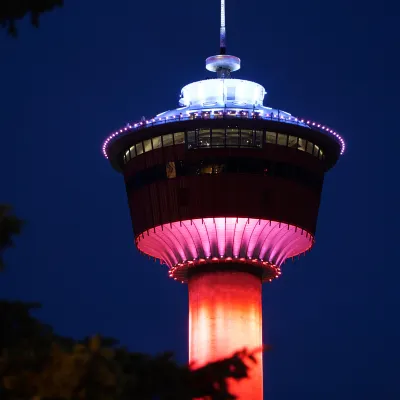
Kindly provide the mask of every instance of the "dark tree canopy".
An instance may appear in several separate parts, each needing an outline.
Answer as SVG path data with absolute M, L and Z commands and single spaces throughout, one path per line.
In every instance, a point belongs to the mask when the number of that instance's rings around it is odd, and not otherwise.
M 174 360 L 171 352 L 155 356 L 130 351 L 118 345 L 118 340 L 97 336 L 77 340 L 55 334 L 51 326 L 44 324 L 31 314 L 41 306 L 35 303 L 12 302 L 0 299 L 0 400 L 133 400 L 190 400 L 196 398 L 206 398 L 212 400 L 228 400 L 236 398 L 229 392 L 228 379 L 240 380 L 248 377 L 249 364 L 256 362 L 254 354 L 246 350 L 240 351 L 228 358 L 211 363 L 196 369 L 179 365 Z M 12 214 L 10 207 L 0 205 L 0 253 L 13 244 L 12 237 L 20 232 L 22 222 Z
M 0 203 L 0 270 L 4 269 L 4 264 L 2 256 L 5 250 L 13 246 L 13 236 L 19 234 L 23 225 L 23 221 L 16 217 L 12 212 L 12 208 L 9 206 Z
M 17 34 L 16 21 L 24 18 L 27 14 L 30 15 L 31 22 L 33 26 L 38 27 L 40 15 L 46 12 L 51 11 L 55 8 L 63 6 L 63 0 L 0 0 L 0 26 L 1 26 L 7 29 L 10 35 L 15 37 Z
M 50 327 L 42 323 L 31 315 L 31 310 L 38 308 L 36 304 L 0 301 L 0 398 L 6 400 L 30 400 L 34 398 L 49 400 L 188 400 L 195 398 L 208 398 L 214 400 L 227 400 L 236 398 L 229 392 L 227 382 L 229 378 L 238 380 L 247 378 L 249 367 L 245 361 L 257 362 L 252 354 L 244 350 L 235 354 L 229 358 L 211 363 L 198 369 L 177 365 L 170 352 L 155 356 L 132 352 L 116 344 L 114 339 L 97 336 L 79 341 L 56 335 Z

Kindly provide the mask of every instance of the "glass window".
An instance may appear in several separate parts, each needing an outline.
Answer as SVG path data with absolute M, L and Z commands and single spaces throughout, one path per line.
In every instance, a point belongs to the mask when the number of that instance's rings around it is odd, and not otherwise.
M 313 154 L 313 143 L 312 143 L 308 141 L 307 140 L 307 145 L 306 150 L 308 153 Z
M 200 172 L 201 175 L 208 174 L 212 174 L 213 172 L 213 170 L 212 165 L 208 165 L 206 166 L 202 166 Z
M 152 137 L 152 141 L 153 149 L 157 149 L 162 147 L 161 138 L 161 136 L 153 138 Z
M 262 146 L 262 143 L 263 131 L 255 131 L 255 146 L 259 148 L 263 147 Z
M 150 139 L 143 141 L 144 147 L 144 152 L 148 152 L 152 150 L 152 148 L 151 139 Z
M 320 149 L 318 157 L 321 161 L 323 158 L 323 151 Z
M 232 101 L 235 100 L 235 95 L 236 87 L 227 87 L 227 99 L 228 101 Z
M 225 165 L 223 164 L 209 164 L 205 165 L 202 165 L 200 168 L 200 175 L 215 174 L 219 174 L 223 172 L 225 168 Z
M 213 129 L 212 132 L 212 147 L 224 147 L 225 145 L 225 129 Z
M 143 146 L 142 142 L 140 142 L 136 144 L 136 153 L 137 155 L 141 155 L 143 152 Z
M 209 147 L 210 145 L 210 129 L 200 129 L 198 135 L 198 146 L 201 147 Z
M 187 133 L 188 147 L 189 149 L 195 146 L 195 139 L 196 135 L 195 131 L 188 131 Z
M 240 142 L 241 147 L 251 147 L 253 144 L 253 131 L 251 130 L 246 130 L 242 129 L 241 132 L 241 144 Z
M 277 136 L 278 135 L 274 132 L 266 132 L 266 141 L 267 143 L 276 144 Z
M 305 140 L 301 138 L 299 138 L 298 145 L 298 149 L 302 151 L 305 151 L 306 150 L 305 145 L 306 147 L 306 140 Z
M 288 146 L 292 148 L 296 148 L 297 150 L 298 146 L 298 138 L 295 136 L 289 135 L 288 144 Z
M 287 144 L 288 136 L 284 134 L 278 133 L 278 138 L 277 143 L 278 145 L 287 146 Z
M 185 141 L 185 137 L 184 132 L 177 132 L 175 133 L 174 134 L 174 143 L 175 145 L 179 144 L 183 144 Z
M 136 155 L 135 146 L 131 146 L 129 152 L 130 150 L 130 158 L 134 158 Z
M 123 162 L 125 165 L 127 161 L 126 158 L 126 154 L 124 154 L 123 157 Z
M 314 145 L 313 155 L 316 157 L 318 157 L 319 149 L 320 148 L 316 145 Z
M 167 178 L 171 179 L 172 178 L 176 178 L 176 169 L 175 162 L 168 162 L 166 165 L 166 170 Z
M 167 147 L 173 145 L 173 139 L 172 134 L 167 134 L 162 137 L 163 143 L 163 147 Z
M 225 168 L 225 165 L 223 164 L 217 164 L 213 165 L 213 174 L 219 174 L 223 172 Z
M 239 147 L 239 131 L 237 128 L 231 129 L 233 128 L 227 128 L 226 131 L 226 146 L 229 147 Z

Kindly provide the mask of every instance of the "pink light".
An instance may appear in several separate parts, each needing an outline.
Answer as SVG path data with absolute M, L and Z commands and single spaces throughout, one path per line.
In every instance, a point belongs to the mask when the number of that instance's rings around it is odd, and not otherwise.
M 262 315 L 261 292 L 261 281 L 256 277 L 246 273 L 240 272 L 231 273 L 227 272 L 218 272 L 211 274 L 198 275 L 189 280 L 189 353 L 190 363 L 195 363 L 195 367 L 199 367 L 207 363 L 230 356 L 235 352 L 244 348 L 251 350 L 262 347 Z M 261 400 L 263 396 L 262 369 L 262 353 L 258 352 L 255 356 L 258 363 L 251 368 L 249 378 L 238 382 L 229 381 L 229 390 L 240 399 Z
M 188 260 L 216 258 L 223 257 L 264 260 L 273 265 L 280 266 L 286 259 L 307 251 L 313 245 L 313 237 L 294 226 L 272 221 L 242 218 L 211 218 L 180 221 L 156 227 L 144 235 L 137 235 L 136 244 L 139 250 L 144 253 L 161 260 L 171 268 Z

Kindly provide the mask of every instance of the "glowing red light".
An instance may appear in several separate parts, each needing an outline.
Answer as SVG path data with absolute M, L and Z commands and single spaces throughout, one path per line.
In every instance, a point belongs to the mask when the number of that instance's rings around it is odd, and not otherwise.
M 262 280 L 271 281 L 280 276 L 280 266 L 286 259 L 305 252 L 313 245 L 314 239 L 311 234 L 298 227 L 281 222 L 247 218 L 222 217 L 178 221 L 155 227 L 144 234 L 140 234 L 135 238 L 139 251 L 159 259 L 170 268 L 169 276 L 180 282 L 188 282 L 189 290 L 189 342 L 190 362 L 196 362 L 197 366 L 226 357 L 243 348 L 251 349 L 260 348 L 262 344 L 262 322 L 261 289 Z M 238 396 L 238 400 L 263 400 L 262 365 L 262 353 L 256 355 L 259 363 L 250 370 L 250 379 L 237 382 L 233 381 L 229 382 L 231 392 Z M 261 272 L 258 277 L 248 272 L 249 270 Z M 208 263 L 214 272 L 206 272 Z
M 208 362 L 230 356 L 235 352 L 244 348 L 251 350 L 255 348 L 260 348 L 262 344 L 262 316 L 261 293 L 261 280 L 253 275 L 242 272 L 215 272 L 193 276 L 189 281 L 189 344 L 190 362 L 195 362 L 195 366 L 200 366 Z M 262 353 L 256 355 L 258 363 L 250 369 L 250 378 L 239 382 L 229 381 L 230 390 L 241 400 L 259 400 L 263 399 L 262 366 Z

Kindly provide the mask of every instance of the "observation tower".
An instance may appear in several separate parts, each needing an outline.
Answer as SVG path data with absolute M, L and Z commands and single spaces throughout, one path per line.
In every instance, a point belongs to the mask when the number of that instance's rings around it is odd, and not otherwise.
M 313 247 L 324 176 L 335 164 L 345 149 L 345 143 L 339 134 L 326 125 L 293 116 L 287 112 L 262 105 L 266 92 L 261 84 L 231 77 L 232 73 L 240 69 L 240 58 L 226 54 L 225 1 L 221 0 L 220 54 L 206 59 L 206 69 L 217 74 L 213 78 L 194 82 L 183 87 L 178 108 L 160 113 L 152 118 L 129 124 L 110 135 L 103 144 L 103 153 L 114 168 L 124 175 L 136 246 L 141 253 L 158 260 L 165 265 L 170 277 L 177 281 L 189 284 L 189 360 L 199 365 L 228 356 L 242 348 L 254 349 L 262 346 L 262 283 L 272 281 L 280 276 L 282 263 L 308 252 Z M 232 384 L 231 390 L 239 399 L 259 400 L 263 398 L 261 361 L 251 371 L 251 379 Z

